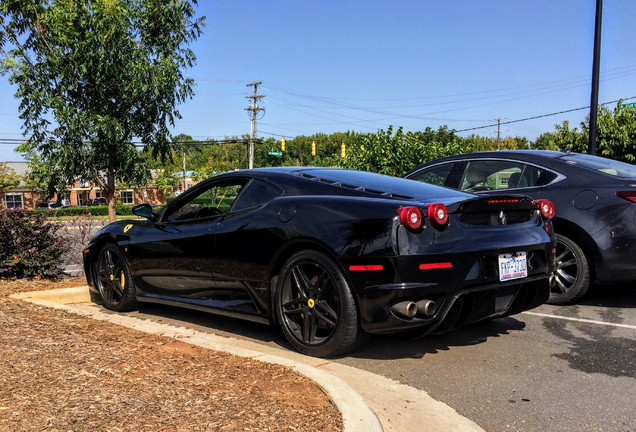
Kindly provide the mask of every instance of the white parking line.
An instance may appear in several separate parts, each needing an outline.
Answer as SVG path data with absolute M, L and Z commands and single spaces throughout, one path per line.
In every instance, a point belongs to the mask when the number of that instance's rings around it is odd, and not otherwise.
M 526 312 L 521 313 L 525 314 L 543 317 L 559 319 L 578 322 L 595 324 L 625 328 L 632 329 L 636 330 L 636 325 L 630 325 L 614 323 L 600 321 L 577 318 L 546 314 L 533 312 Z

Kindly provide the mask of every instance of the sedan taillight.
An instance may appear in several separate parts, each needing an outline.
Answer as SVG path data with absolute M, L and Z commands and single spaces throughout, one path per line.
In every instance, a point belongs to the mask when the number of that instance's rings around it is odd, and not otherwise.
M 540 199 L 536 201 L 538 205 L 542 215 L 546 218 L 551 219 L 554 217 L 555 213 L 555 208 L 554 204 L 550 201 L 546 199 Z
M 636 191 L 618 191 L 620 192 L 616 192 L 616 195 L 631 202 L 636 203 Z

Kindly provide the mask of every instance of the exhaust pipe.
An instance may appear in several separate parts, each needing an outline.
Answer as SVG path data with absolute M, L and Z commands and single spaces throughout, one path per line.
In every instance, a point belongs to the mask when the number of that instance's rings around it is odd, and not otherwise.
M 434 301 L 428 300 L 421 300 L 416 303 L 416 312 L 417 314 L 428 318 L 433 316 L 436 311 L 436 305 Z
M 403 317 L 411 318 L 417 314 L 418 308 L 415 302 L 409 301 L 404 301 L 394 304 L 391 308 L 392 312 Z

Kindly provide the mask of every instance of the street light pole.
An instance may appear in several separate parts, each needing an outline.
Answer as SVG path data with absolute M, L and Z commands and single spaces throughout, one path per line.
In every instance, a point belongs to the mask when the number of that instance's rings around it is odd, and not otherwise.
M 598 110 L 598 98 L 599 86 L 600 64 L 601 44 L 602 12 L 602 0 L 596 0 L 596 7 L 595 30 L 594 47 L 593 64 L 592 87 L 590 109 L 590 117 L 589 136 L 588 153 L 592 155 L 596 155 L 597 126 Z

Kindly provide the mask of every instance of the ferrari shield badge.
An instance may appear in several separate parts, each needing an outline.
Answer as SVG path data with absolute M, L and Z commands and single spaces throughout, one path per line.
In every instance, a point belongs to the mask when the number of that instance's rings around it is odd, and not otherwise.
M 129 224 L 125 226 L 123 232 L 125 233 L 134 226 L 131 224 Z

